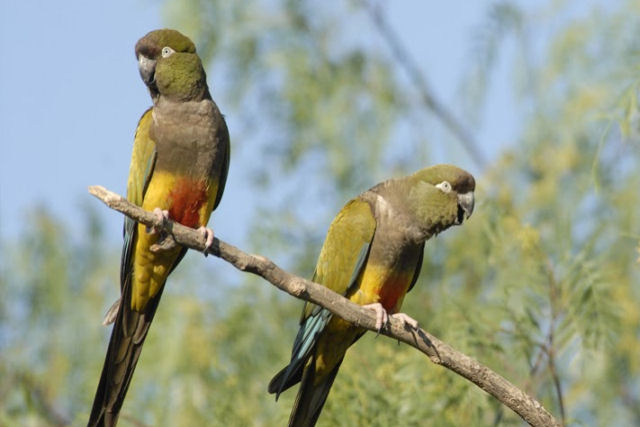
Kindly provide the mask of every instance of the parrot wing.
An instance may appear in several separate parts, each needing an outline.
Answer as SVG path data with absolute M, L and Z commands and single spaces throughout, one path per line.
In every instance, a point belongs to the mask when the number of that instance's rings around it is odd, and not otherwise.
M 123 230 L 123 246 L 121 258 L 121 297 L 109 310 L 107 314 L 115 322 L 114 331 L 122 331 L 118 334 L 114 333 L 110 342 L 90 418 L 89 425 L 114 425 L 117 420 L 117 415 L 125 395 L 145 338 L 162 293 L 162 289 L 150 302 L 142 314 L 125 307 L 121 307 L 122 301 L 131 301 L 131 275 L 133 250 L 136 241 L 137 221 L 125 216 Z M 152 107 L 141 116 L 136 130 L 127 187 L 127 200 L 142 207 L 145 194 L 153 173 L 157 156 L 156 145 L 149 133 L 152 120 Z M 186 249 L 181 252 L 174 266 L 178 263 L 186 251 Z M 110 360 L 114 361 L 113 367 L 105 362 Z
M 225 151 L 225 157 L 221 166 L 218 184 L 218 191 L 214 202 L 213 209 L 215 210 L 219 204 L 222 198 L 226 184 L 228 174 L 230 159 L 230 148 L 227 143 Z M 223 130 L 226 134 L 226 139 L 223 137 L 224 140 L 229 141 L 230 139 L 227 127 L 225 125 Z
M 127 200 L 138 206 L 142 206 L 143 200 L 151 177 L 154 169 L 157 154 L 156 151 L 156 145 L 149 134 L 150 127 L 152 120 L 152 108 L 149 108 L 141 117 L 138 124 L 135 135 L 131 162 L 127 186 Z M 123 246 L 121 258 L 121 285 L 124 285 L 126 276 L 130 273 L 131 265 L 130 261 L 135 240 L 135 236 L 137 228 L 135 220 L 125 216 L 123 228 Z
M 141 207 L 154 169 L 157 156 L 155 141 L 151 138 L 149 133 L 152 120 L 152 106 L 141 115 L 135 134 L 127 186 L 127 200 Z M 125 215 L 123 227 L 123 244 L 121 256 L 121 270 L 120 275 L 121 293 L 125 292 L 123 288 L 131 271 L 131 258 L 137 232 L 137 222 Z M 105 326 L 114 322 L 120 305 L 120 300 L 118 298 L 106 312 L 103 322 Z M 221 179 L 223 185 L 219 191 L 216 201 L 216 207 L 221 197 L 228 168 L 228 149 Z M 179 255 L 172 267 L 170 272 L 177 266 L 186 253 L 186 248 Z
M 354 199 L 345 206 L 336 217 L 330 227 L 318 260 L 313 278 L 314 282 L 319 283 L 340 294 L 347 295 L 358 285 L 358 279 L 368 258 L 370 246 L 376 229 L 376 221 L 369 203 L 360 199 Z M 305 303 L 299 329 L 293 346 L 291 360 L 288 366 L 282 369 L 271 381 L 268 387 L 269 393 L 276 393 L 276 399 L 281 392 L 292 386 L 301 380 L 303 368 L 315 345 L 319 335 L 329 322 L 332 316 L 330 311 L 311 303 Z
M 411 282 L 407 290 L 407 293 L 409 293 L 415 285 L 420 274 L 423 262 L 424 256 L 424 248 L 425 244 L 423 243 L 419 251 L 419 257 L 416 266 L 414 274 Z

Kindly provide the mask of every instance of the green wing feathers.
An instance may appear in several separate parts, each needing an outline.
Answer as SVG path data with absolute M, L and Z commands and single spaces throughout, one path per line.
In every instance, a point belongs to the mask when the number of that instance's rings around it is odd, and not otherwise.
M 127 185 L 127 200 L 141 207 L 148 183 L 153 170 L 156 154 L 156 146 L 149 133 L 152 120 L 152 108 L 148 108 L 141 117 L 138 124 L 135 135 L 129 174 Z
M 345 295 L 364 262 L 362 254 L 363 248 L 368 248 L 373 238 L 376 228 L 376 222 L 369 203 L 357 198 L 347 203 L 339 213 L 331 224 L 316 265 L 313 281 L 319 283 L 340 294 Z M 306 303 L 303 318 L 311 313 L 314 305 Z
M 155 143 L 150 136 L 150 128 L 152 120 L 152 108 L 148 108 L 140 119 L 135 133 L 133 149 L 127 186 L 127 200 L 139 206 L 142 206 L 144 196 L 154 168 L 156 157 L 156 147 Z M 124 240 L 121 258 L 121 291 L 131 268 L 130 263 L 135 237 L 137 223 L 132 219 L 126 216 L 125 217 L 123 228 L 123 236 Z
M 354 199 L 347 204 L 336 217 L 330 227 L 318 260 L 313 280 L 343 295 L 356 283 L 362 269 L 365 264 L 376 227 L 376 222 L 369 204 L 361 199 Z M 332 317 L 332 312 L 307 302 L 304 307 L 300 326 L 293 347 L 290 363 L 273 377 L 267 390 L 277 395 L 303 379 L 301 389 L 314 389 L 303 378 L 303 369 L 308 359 L 313 353 L 318 338 Z M 333 381 L 331 378 L 320 402 L 323 403 Z M 314 395 L 317 393 L 309 391 L 305 395 Z M 300 409 L 307 407 L 300 402 Z M 307 401 L 299 395 L 298 400 Z M 305 378 L 312 374 L 304 373 Z M 322 407 L 321 403 L 318 410 Z

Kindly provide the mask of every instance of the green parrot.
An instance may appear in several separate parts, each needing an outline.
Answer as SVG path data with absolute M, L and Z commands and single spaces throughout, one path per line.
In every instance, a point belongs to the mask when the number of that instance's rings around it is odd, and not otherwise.
M 375 310 L 378 331 L 392 316 L 415 328 L 418 322 L 399 311 L 406 293 L 414 286 L 421 269 L 425 241 L 453 225 L 458 225 L 471 215 L 474 205 L 475 180 L 468 172 L 451 165 L 435 165 L 421 170 L 407 177 L 382 182 L 347 203 L 332 222 L 318 259 L 312 280 L 341 294 L 353 302 Z M 301 383 L 289 421 L 289 426 L 311 426 L 315 425 L 348 348 L 364 334 L 365 330 L 331 314 L 328 310 L 307 302 L 303 310 L 299 330 L 295 339 L 290 363 L 273 377 L 268 387 L 269 393 L 279 394 L 297 383 Z
M 212 99 L 207 85 L 205 72 L 191 40 L 177 31 L 164 29 L 151 32 L 138 41 L 135 50 L 141 76 L 151 94 L 153 106 L 142 115 L 136 131 L 127 188 L 127 199 L 147 210 L 153 211 L 160 220 L 170 219 L 190 227 L 197 228 L 204 236 L 209 247 L 213 241 L 213 232 L 205 227 L 213 210 L 218 206 L 224 190 L 228 171 L 230 150 L 228 130 L 223 116 Z M 183 257 L 187 250 L 158 230 L 150 229 L 127 218 L 124 225 L 124 240 L 121 262 L 121 299 L 112 312 L 115 321 L 88 426 L 115 426 L 145 339 L 159 302 L 167 277 Z

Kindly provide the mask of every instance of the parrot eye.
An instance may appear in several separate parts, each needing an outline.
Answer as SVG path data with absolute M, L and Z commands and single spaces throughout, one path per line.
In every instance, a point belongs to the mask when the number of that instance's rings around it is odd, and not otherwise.
M 173 49 L 167 46 L 162 48 L 161 55 L 164 58 L 166 58 L 175 52 Z
M 434 186 L 442 191 L 442 192 L 447 193 L 451 192 L 452 188 L 450 183 L 448 181 L 444 181 L 436 185 Z

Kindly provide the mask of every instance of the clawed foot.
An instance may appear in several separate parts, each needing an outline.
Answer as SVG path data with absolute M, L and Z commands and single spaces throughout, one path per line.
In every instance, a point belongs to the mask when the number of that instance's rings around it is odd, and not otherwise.
M 389 316 L 387 312 L 384 308 L 380 303 L 375 303 L 366 305 L 362 307 L 375 311 L 376 315 L 376 328 L 379 334 L 383 327 L 388 325 L 391 318 L 396 319 L 401 321 L 406 328 L 408 326 L 414 329 L 418 329 L 418 322 L 414 319 L 404 313 L 396 313 Z
M 176 247 L 177 243 L 172 235 L 165 235 L 160 238 L 157 243 L 153 244 L 149 248 L 151 252 L 156 253 L 170 250 Z
M 160 221 L 163 227 L 169 219 L 169 214 L 168 210 L 163 210 L 157 207 L 151 212 L 156 216 L 156 217 L 159 223 Z M 151 234 L 154 234 L 160 231 L 161 231 L 162 228 L 155 227 L 150 227 L 146 226 L 146 231 Z
M 157 219 L 162 225 L 157 227 L 147 227 L 147 232 L 151 234 L 160 233 L 160 236 L 155 244 L 151 245 L 150 250 L 151 252 L 156 253 L 170 250 L 175 248 L 177 244 L 174 238 L 170 235 L 163 232 L 165 226 L 169 219 L 169 212 L 156 207 L 153 212 Z
M 406 314 L 404 313 L 396 313 L 391 315 L 392 318 L 397 319 L 403 322 L 403 324 L 405 327 L 409 326 L 414 329 L 418 329 L 418 321 L 412 318 Z
M 208 252 L 211 247 L 213 243 L 214 238 L 214 234 L 212 229 L 202 226 L 197 229 L 197 231 L 204 237 L 205 241 L 205 248 L 204 252 L 205 258 L 208 254 Z
M 387 325 L 389 321 L 389 317 L 386 310 L 384 308 L 380 303 L 375 303 L 371 304 L 367 304 L 362 307 L 372 310 L 376 313 L 376 329 L 379 334 L 383 327 Z

